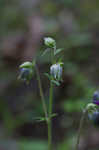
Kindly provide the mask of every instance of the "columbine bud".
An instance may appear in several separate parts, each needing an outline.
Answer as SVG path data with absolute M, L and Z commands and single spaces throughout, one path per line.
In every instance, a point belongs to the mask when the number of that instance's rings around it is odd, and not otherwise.
M 99 105 L 99 92 L 97 90 L 95 93 L 94 91 L 93 98 L 93 103 L 97 105 Z
M 24 81 L 29 82 L 31 79 L 33 75 L 33 68 L 35 64 L 35 61 L 31 62 L 33 63 L 29 62 L 25 62 L 19 66 L 20 70 L 20 73 L 18 78 Z
M 47 38 L 44 38 L 44 44 L 50 48 L 51 48 L 55 47 L 56 43 L 54 39 L 49 37 L 45 37 Z
M 28 68 L 21 68 L 20 71 L 19 79 L 23 80 L 24 81 L 29 81 L 32 77 L 33 73 L 32 69 Z
M 99 127 L 99 112 L 97 111 L 93 112 L 93 113 L 88 115 L 89 120 L 97 127 Z
M 50 73 L 53 77 L 55 79 L 59 81 L 60 79 L 61 81 L 62 75 L 62 71 L 63 69 L 61 64 L 57 63 L 58 64 L 53 64 L 50 68 Z
M 30 62 L 25 62 L 18 67 L 22 68 L 32 68 L 33 64 Z

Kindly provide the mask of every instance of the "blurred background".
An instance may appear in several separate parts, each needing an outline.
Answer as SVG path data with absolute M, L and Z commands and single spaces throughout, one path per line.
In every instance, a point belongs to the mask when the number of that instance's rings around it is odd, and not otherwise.
M 34 119 L 44 115 L 42 108 L 36 77 L 35 74 L 31 82 L 28 86 L 24 83 L 18 80 L 19 70 L 18 65 L 25 61 L 31 61 L 37 54 L 38 58 L 38 64 L 43 85 L 43 89 L 46 97 L 46 103 L 48 103 L 48 97 L 49 83 L 48 79 L 44 76 L 44 72 L 49 72 L 50 63 L 48 54 L 43 57 L 39 57 L 45 49 L 43 38 L 50 36 L 56 40 L 58 48 L 65 48 L 62 52 L 64 64 L 64 68 L 63 81 L 60 87 L 54 87 L 54 99 L 53 112 L 58 114 L 53 120 L 53 144 L 54 150 L 73 150 L 75 146 L 78 128 L 83 109 L 87 103 L 92 101 L 93 91 L 98 90 L 99 76 L 99 0 L 53 0 L 0 0 L 0 150 L 47 150 L 47 128 L 45 122 L 39 122 Z M 90 122 L 86 121 L 84 125 L 79 147 L 80 150 L 99 150 L 99 129 L 95 128 Z

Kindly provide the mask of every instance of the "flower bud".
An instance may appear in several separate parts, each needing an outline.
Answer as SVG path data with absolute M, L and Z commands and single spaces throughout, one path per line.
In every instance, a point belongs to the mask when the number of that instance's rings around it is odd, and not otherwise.
M 62 76 L 62 72 L 63 68 L 62 68 L 61 64 L 57 63 L 58 64 L 53 64 L 50 68 L 50 73 L 54 79 L 59 80 L 57 81 L 61 80 Z
M 54 39 L 49 37 L 45 37 L 47 38 L 44 38 L 44 43 L 47 47 L 51 48 L 55 47 L 56 43 Z
M 97 90 L 95 93 L 94 91 L 93 98 L 93 103 L 97 105 L 99 105 L 99 92 Z
M 23 80 L 24 81 L 30 81 L 30 79 L 31 79 L 33 74 L 33 70 L 29 68 L 21 68 L 20 71 L 19 79 Z
M 88 114 L 88 117 L 91 122 L 97 127 L 99 127 L 99 112 L 97 111 L 93 112 L 92 114 Z
M 32 68 L 33 64 L 30 62 L 25 62 L 18 67 L 22 68 Z

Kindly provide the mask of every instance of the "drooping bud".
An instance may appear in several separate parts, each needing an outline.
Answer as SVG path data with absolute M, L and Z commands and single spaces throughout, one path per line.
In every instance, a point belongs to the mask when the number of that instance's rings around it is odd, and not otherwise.
M 88 115 L 89 120 L 97 127 L 99 127 L 99 112 L 97 111 L 93 112 L 93 113 Z
M 20 70 L 19 79 L 20 79 L 24 81 L 30 81 L 32 77 L 33 73 L 32 69 L 28 68 L 21 68 Z
M 49 37 L 45 37 L 44 39 L 44 43 L 47 47 L 52 48 L 54 48 L 56 44 L 55 40 L 53 38 Z
M 50 68 L 50 73 L 54 79 L 60 81 L 62 78 L 62 73 L 63 69 L 61 64 L 59 63 L 55 64 L 53 64 Z
M 94 92 L 93 97 L 93 103 L 97 105 L 99 105 L 99 91 L 95 91 L 97 92 Z
M 33 75 L 33 68 L 35 64 L 34 61 L 32 62 L 26 62 L 22 63 L 19 67 L 20 69 L 20 73 L 18 78 L 24 81 L 29 82 L 31 79 Z
M 32 68 L 33 64 L 30 62 L 26 62 L 22 63 L 19 67 L 22 68 Z

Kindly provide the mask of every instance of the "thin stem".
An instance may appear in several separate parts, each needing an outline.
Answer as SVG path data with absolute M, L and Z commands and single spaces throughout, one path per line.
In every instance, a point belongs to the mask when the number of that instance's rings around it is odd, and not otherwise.
M 51 120 L 52 111 L 53 97 L 53 84 L 54 83 L 50 82 L 50 89 L 49 102 L 49 114 L 48 127 L 48 150 L 52 150 L 52 118 Z
M 51 116 L 52 114 L 53 100 L 53 84 L 50 80 L 50 84 L 49 97 L 49 109 L 48 122 L 48 150 L 52 150 L 52 120 Z M 51 56 L 51 62 L 53 65 L 54 59 L 54 50 L 52 47 Z
M 45 101 L 43 92 L 41 82 L 39 71 L 37 65 L 35 65 L 37 77 L 39 87 L 40 93 L 41 98 L 44 112 L 45 114 L 46 120 L 47 122 L 48 117 L 46 104 Z
M 51 123 L 51 119 L 48 119 L 48 150 L 52 150 L 52 130 Z
M 81 118 L 79 127 L 77 140 L 76 147 L 76 149 L 74 150 L 79 150 L 79 146 L 80 138 L 83 127 L 83 125 L 87 111 L 86 109 L 83 113 L 82 117 Z
M 50 89 L 49 102 L 49 117 L 51 117 L 52 111 L 53 98 L 53 84 L 50 80 Z

